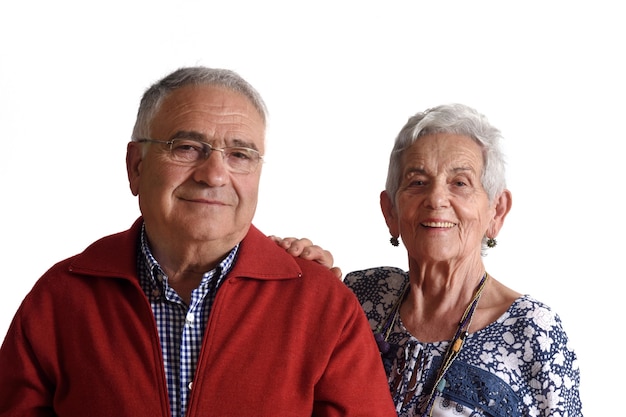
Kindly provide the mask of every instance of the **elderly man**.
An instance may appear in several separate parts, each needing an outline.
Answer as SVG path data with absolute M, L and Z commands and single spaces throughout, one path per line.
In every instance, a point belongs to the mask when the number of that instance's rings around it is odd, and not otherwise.
M 141 100 L 132 140 L 127 147 L 127 169 L 131 191 L 138 196 L 142 216 L 127 231 L 96 241 L 83 252 L 52 267 L 37 283 L 17 312 L 0 351 L 0 416 L 273 416 L 396 416 L 378 351 L 360 304 L 347 287 L 327 268 L 315 262 L 292 257 L 253 226 L 263 156 L 267 111 L 259 93 L 233 71 L 195 67 L 177 70 L 149 88 Z

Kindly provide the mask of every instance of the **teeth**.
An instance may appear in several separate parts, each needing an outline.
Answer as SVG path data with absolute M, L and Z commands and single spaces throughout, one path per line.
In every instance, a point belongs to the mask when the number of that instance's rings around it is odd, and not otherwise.
M 426 223 L 422 223 L 422 225 L 427 227 L 442 228 L 450 228 L 455 226 L 455 223 L 447 222 L 428 222 Z

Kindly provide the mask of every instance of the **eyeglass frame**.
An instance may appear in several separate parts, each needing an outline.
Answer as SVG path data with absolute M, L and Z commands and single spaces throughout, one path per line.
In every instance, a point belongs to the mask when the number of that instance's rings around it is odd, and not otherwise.
M 201 145 L 205 155 L 204 159 L 200 159 L 197 161 L 190 163 L 173 159 L 174 162 L 192 166 L 194 165 L 198 165 L 209 158 L 213 151 L 219 151 L 222 155 L 222 159 L 230 171 L 235 173 L 248 174 L 255 172 L 259 165 L 259 164 L 263 162 L 263 157 L 258 150 L 249 147 L 241 146 L 227 146 L 220 148 L 214 146 L 207 142 L 196 139 L 182 138 L 176 138 L 169 140 L 160 140 L 148 138 L 133 138 L 132 141 L 138 143 L 155 143 L 168 145 L 168 147 L 170 158 L 173 154 L 173 144 L 178 141 L 186 141 L 195 142 Z M 250 151 L 257 155 L 258 159 L 254 160 L 255 164 L 252 170 L 246 171 L 238 171 L 233 169 L 226 161 L 226 150 L 238 149 Z

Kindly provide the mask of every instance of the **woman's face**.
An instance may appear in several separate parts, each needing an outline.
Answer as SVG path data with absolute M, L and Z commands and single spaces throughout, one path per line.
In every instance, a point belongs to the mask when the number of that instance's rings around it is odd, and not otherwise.
M 435 262 L 461 260 L 476 256 L 480 257 L 481 243 L 495 215 L 495 210 L 491 205 L 481 182 L 484 165 L 481 147 L 469 137 L 455 134 L 440 133 L 428 135 L 419 139 L 404 152 L 402 176 L 396 199 L 396 208 L 385 215 L 390 228 L 397 225 L 398 231 L 411 257 L 419 262 L 431 261 Z

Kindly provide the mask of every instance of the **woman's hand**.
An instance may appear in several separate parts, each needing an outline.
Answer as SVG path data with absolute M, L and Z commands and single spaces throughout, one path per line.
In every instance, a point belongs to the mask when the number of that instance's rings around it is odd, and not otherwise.
M 342 270 L 338 267 L 333 267 L 334 260 L 332 255 L 329 251 L 325 250 L 318 245 L 314 245 L 310 239 L 304 238 L 299 239 L 292 237 L 281 238 L 273 235 L 269 237 L 281 247 L 285 249 L 292 256 L 315 261 L 327 267 L 340 279 L 342 278 Z

